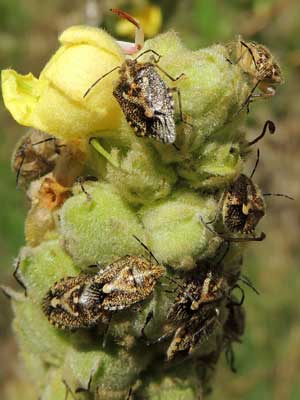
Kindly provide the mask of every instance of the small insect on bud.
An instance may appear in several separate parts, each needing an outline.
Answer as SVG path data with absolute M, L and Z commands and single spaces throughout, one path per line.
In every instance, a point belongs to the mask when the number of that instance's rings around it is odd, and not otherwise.
M 162 336 L 150 344 L 154 344 L 171 337 L 171 341 L 166 351 L 167 361 L 170 361 L 179 356 L 189 356 L 195 349 L 200 344 L 206 341 L 214 331 L 220 314 L 219 307 L 230 291 L 226 281 L 220 272 L 222 269 L 219 262 L 214 269 L 211 264 L 203 265 L 200 272 L 199 271 L 182 283 L 174 281 L 178 286 L 179 291 L 167 315 L 167 332 Z
M 95 276 L 94 280 L 98 285 L 102 285 L 102 291 L 105 295 L 102 305 L 103 309 L 109 311 L 122 310 L 148 298 L 153 292 L 155 286 L 159 278 L 164 274 L 165 270 L 163 266 L 153 263 L 140 256 L 125 256 L 108 266 L 104 271 L 101 271 Z
M 16 182 L 18 186 L 20 177 L 26 184 L 50 172 L 54 169 L 55 163 L 60 153 L 60 146 L 57 139 L 41 131 L 31 129 L 21 140 L 13 156 L 12 163 L 12 168 L 16 173 Z
M 85 92 L 84 97 L 88 95 L 92 88 L 108 75 L 118 69 L 119 71 L 119 79 L 113 91 L 114 96 L 118 102 L 129 124 L 133 129 L 136 135 L 142 137 L 150 137 L 162 143 L 174 143 L 176 139 L 175 112 L 173 93 L 176 92 L 178 96 L 180 119 L 183 120 L 180 92 L 178 88 L 169 88 L 156 70 L 161 71 L 167 78 L 174 82 L 180 79 L 184 74 L 174 78 L 161 68 L 158 64 L 161 57 L 158 53 L 150 49 L 142 53 L 134 59 L 126 59 L 122 65 L 114 68 L 96 80 L 90 88 Z M 127 19 L 140 29 L 139 23 L 132 17 L 122 11 L 114 9 L 113 11 L 122 17 Z M 147 53 L 152 53 L 152 59 L 148 62 L 139 62 L 138 59 Z
M 57 282 L 51 287 L 43 300 L 42 307 L 44 313 L 51 324 L 58 328 L 67 329 L 88 328 L 96 324 L 100 319 L 105 318 L 105 313 L 101 307 L 104 295 L 97 287 L 96 295 L 92 296 L 95 287 L 92 275 L 85 274 L 81 274 L 76 277 L 66 277 Z
M 281 69 L 271 53 L 265 46 L 251 41 L 247 42 L 245 41 L 239 36 L 235 45 L 236 59 L 237 63 L 241 68 L 251 79 L 254 85 L 250 93 L 244 103 L 243 107 L 247 105 L 255 98 L 267 98 L 275 95 L 276 91 L 274 87 L 275 86 L 283 83 L 283 79 Z M 257 87 L 261 92 L 260 94 L 254 94 Z
M 260 241 L 265 238 L 265 234 L 263 232 L 259 237 L 254 236 L 254 231 L 259 221 L 265 214 L 265 203 L 263 197 L 263 195 L 257 185 L 253 183 L 252 178 L 256 170 L 259 160 L 259 151 L 258 149 L 256 163 L 250 177 L 243 174 L 240 174 L 229 186 L 223 193 L 219 202 L 218 210 L 213 220 L 209 222 L 204 221 L 202 217 L 200 217 L 201 222 L 213 233 L 223 238 L 224 240 L 236 242 L 247 241 Z M 209 227 L 209 224 L 216 222 L 218 218 L 221 214 L 223 224 L 226 231 L 230 233 L 239 233 L 245 235 L 251 234 L 253 236 L 239 237 L 235 238 L 235 237 L 226 236 L 226 233 L 218 233 Z

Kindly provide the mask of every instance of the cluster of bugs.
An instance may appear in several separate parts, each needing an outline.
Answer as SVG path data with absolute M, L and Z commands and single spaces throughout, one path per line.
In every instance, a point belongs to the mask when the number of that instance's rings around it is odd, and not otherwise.
M 174 144 L 176 137 L 175 114 L 175 104 L 173 94 L 176 93 L 178 97 L 180 120 L 184 122 L 182 110 L 180 90 L 176 87 L 172 88 L 168 87 L 157 71 L 158 70 L 174 83 L 184 76 L 183 72 L 177 77 L 173 77 L 158 65 L 161 56 L 156 51 L 149 49 L 138 55 L 135 59 L 129 58 L 125 59 L 122 65 L 116 67 L 106 73 L 95 81 L 88 89 L 83 96 L 87 97 L 91 90 L 104 78 L 115 71 L 119 69 L 119 79 L 113 91 L 113 94 L 120 106 L 128 123 L 133 129 L 136 135 L 142 137 L 150 137 L 162 143 L 170 144 Z M 123 42 L 119 42 L 125 54 L 133 54 L 143 47 L 143 31 L 138 21 L 128 14 L 123 11 L 116 9 L 112 9 L 111 11 L 128 20 L 136 26 L 136 31 L 135 44 L 131 45 Z M 147 53 L 153 54 L 149 62 L 140 62 L 139 59 Z
M 95 274 L 91 274 L 83 273 L 75 277 L 66 277 L 57 282 L 50 288 L 43 301 L 42 307 L 44 312 L 51 324 L 59 328 L 65 329 L 90 328 L 99 322 L 108 321 L 112 313 L 130 308 L 130 307 L 147 299 L 152 294 L 157 282 L 165 272 L 165 268 L 157 262 L 152 262 L 141 256 L 128 255 L 117 260 Z

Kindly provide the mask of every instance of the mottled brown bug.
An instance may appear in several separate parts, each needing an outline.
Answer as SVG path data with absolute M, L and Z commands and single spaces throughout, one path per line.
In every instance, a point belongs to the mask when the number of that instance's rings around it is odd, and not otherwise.
M 156 51 L 150 49 L 145 51 L 134 59 L 126 59 L 122 65 L 114 68 L 95 81 L 85 93 L 84 98 L 88 95 L 92 88 L 108 75 L 119 68 L 119 79 L 113 91 L 114 96 L 118 102 L 129 124 L 133 129 L 136 135 L 142 137 L 150 137 L 162 143 L 174 143 L 176 139 L 175 114 L 175 108 L 173 94 L 175 91 L 178 95 L 180 118 L 183 121 L 180 92 L 178 88 L 169 88 L 158 73 L 157 69 L 167 76 L 171 81 L 175 82 L 185 75 L 183 73 L 174 78 L 161 68 L 158 64 L 161 57 Z M 140 28 L 139 22 L 124 12 L 118 10 L 117 14 L 127 19 Z M 153 55 L 150 62 L 138 62 L 138 59 L 150 51 Z
M 55 283 L 49 290 L 42 302 L 42 308 L 50 323 L 58 328 L 67 329 L 88 328 L 94 325 L 101 319 L 105 319 L 107 315 L 102 308 L 102 303 L 104 296 L 99 287 L 93 283 L 93 275 L 81 274 L 75 277 L 66 277 Z M 93 297 L 92 293 L 96 294 Z
M 113 311 L 125 309 L 139 302 L 144 300 L 151 295 L 158 280 L 165 273 L 165 269 L 162 265 L 152 263 L 141 256 L 133 256 L 127 255 L 117 260 L 111 264 L 102 271 L 95 275 L 94 282 L 98 285 L 102 285 L 102 291 L 105 296 L 102 304 L 103 310 Z
M 239 36 L 235 45 L 235 50 L 237 63 L 240 67 L 250 78 L 253 84 L 254 85 L 242 106 L 241 111 L 246 105 L 249 112 L 249 103 L 255 98 L 268 98 L 274 96 L 276 92 L 275 87 L 283 82 L 282 72 L 278 64 L 269 50 L 264 46 L 252 41 L 246 42 Z M 255 94 L 254 93 L 257 87 L 261 93 Z
M 53 170 L 57 158 L 60 154 L 60 146 L 57 139 L 41 131 L 30 129 L 17 146 L 17 148 L 13 155 L 12 162 L 12 168 L 16 173 L 16 183 L 18 184 L 20 177 L 26 184 L 48 173 Z
M 194 275 L 182 283 L 177 283 L 179 291 L 167 315 L 167 332 L 155 341 L 147 344 L 157 343 L 171 337 L 171 341 L 167 349 L 166 356 L 168 362 L 179 356 L 187 356 L 191 354 L 197 345 L 206 341 L 213 332 L 218 322 L 219 313 L 219 307 L 228 294 L 229 289 L 226 281 L 221 275 L 222 268 L 217 266 L 215 272 L 209 271 L 210 265 L 206 265 L 200 274 Z
M 213 220 L 206 223 L 200 215 L 201 222 L 211 231 L 224 239 L 228 241 L 262 241 L 265 237 L 264 233 L 257 237 L 254 235 L 254 231 L 259 221 L 265 214 L 265 203 L 263 197 L 263 195 L 257 185 L 253 183 L 252 179 L 259 161 L 259 149 L 258 151 L 256 164 L 249 178 L 244 174 L 240 174 L 229 186 L 223 193 L 220 199 L 217 212 Z M 245 235 L 251 234 L 251 237 L 227 237 L 225 233 L 218 233 L 212 230 L 208 225 L 214 223 L 218 218 L 221 215 L 224 228 L 226 232 L 233 233 L 239 233 Z
M 167 350 L 167 361 L 173 360 L 175 356 L 182 355 L 184 356 L 189 355 L 195 350 L 196 346 L 203 343 L 208 340 L 208 339 L 213 332 L 218 322 L 218 318 L 220 313 L 219 308 L 209 304 L 202 307 L 199 311 L 193 314 L 186 320 L 181 322 L 176 330 Z
M 94 325 L 101 320 L 109 320 L 110 313 L 128 308 L 135 304 L 148 298 L 152 293 L 157 281 L 165 271 L 164 267 L 154 264 L 140 256 L 124 256 L 93 275 L 87 274 L 82 274 L 76 277 L 70 277 L 64 278 L 53 285 L 48 292 L 43 301 L 43 310 L 51 323 L 62 329 L 88 328 Z
M 265 46 L 252 41 L 246 42 L 239 35 L 236 45 L 236 52 L 237 62 L 244 72 L 248 74 L 252 79 L 255 86 L 263 93 L 255 96 L 256 97 L 267 97 L 274 96 L 276 92 L 274 86 L 282 83 L 283 81 L 282 73 L 280 67 L 271 53 Z

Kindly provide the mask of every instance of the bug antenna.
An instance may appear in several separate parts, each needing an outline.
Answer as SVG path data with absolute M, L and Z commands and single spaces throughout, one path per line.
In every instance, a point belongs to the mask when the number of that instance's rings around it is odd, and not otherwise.
M 51 138 L 47 138 L 39 141 L 32 144 L 32 146 L 38 145 L 43 143 L 51 141 L 55 141 L 57 139 L 54 137 L 49 137 Z
M 89 87 L 85 93 L 84 92 L 83 98 L 85 98 L 94 87 L 104 78 L 116 70 L 120 68 L 120 66 L 117 66 L 115 67 L 111 70 L 106 73 L 99 78 Z
M 159 263 L 157 259 L 149 248 L 135 235 L 132 235 L 140 244 L 148 253 L 155 261 L 159 266 Z
M 260 295 L 260 293 L 254 286 L 248 277 L 244 275 L 241 275 L 238 280 L 242 282 L 248 286 L 250 288 L 258 295 Z
M 260 135 L 255 138 L 255 139 L 248 143 L 248 147 L 252 146 L 253 145 L 262 139 L 265 135 L 267 131 L 268 130 L 270 134 L 274 134 L 276 130 L 276 127 L 273 121 L 269 120 L 267 120 L 264 125 L 263 129 Z
M 292 200 L 296 200 L 292 197 L 284 194 L 278 193 L 263 193 L 263 196 L 273 196 L 282 197 Z
M 250 176 L 250 179 L 252 179 L 252 177 L 253 177 L 259 163 L 260 155 L 260 151 L 261 150 L 257 149 L 257 157 L 255 165 L 252 172 Z

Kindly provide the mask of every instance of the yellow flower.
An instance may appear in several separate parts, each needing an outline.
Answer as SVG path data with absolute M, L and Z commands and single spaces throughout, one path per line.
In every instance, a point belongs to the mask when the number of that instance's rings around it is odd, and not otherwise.
M 162 25 L 162 18 L 161 7 L 154 5 L 148 5 L 144 7 L 138 12 L 133 14 L 134 18 L 138 20 L 143 28 L 146 37 L 152 37 L 158 33 Z M 120 20 L 116 25 L 116 31 L 118 35 L 122 36 L 126 36 L 133 35 L 135 31 L 135 28 L 133 24 L 126 20 Z
M 112 94 L 113 88 L 113 81 L 117 79 L 117 72 L 111 74 L 104 79 L 84 98 L 84 94 L 94 81 L 124 61 L 123 53 L 114 39 L 103 30 L 91 27 L 79 26 L 74 26 L 63 32 L 59 38 L 61 46 L 47 64 L 41 73 L 39 79 L 35 78 L 32 74 L 22 75 L 10 69 L 2 70 L 2 91 L 5 105 L 19 124 L 33 127 L 65 139 L 70 139 L 86 137 L 98 131 L 117 128 L 121 120 L 121 111 Z

